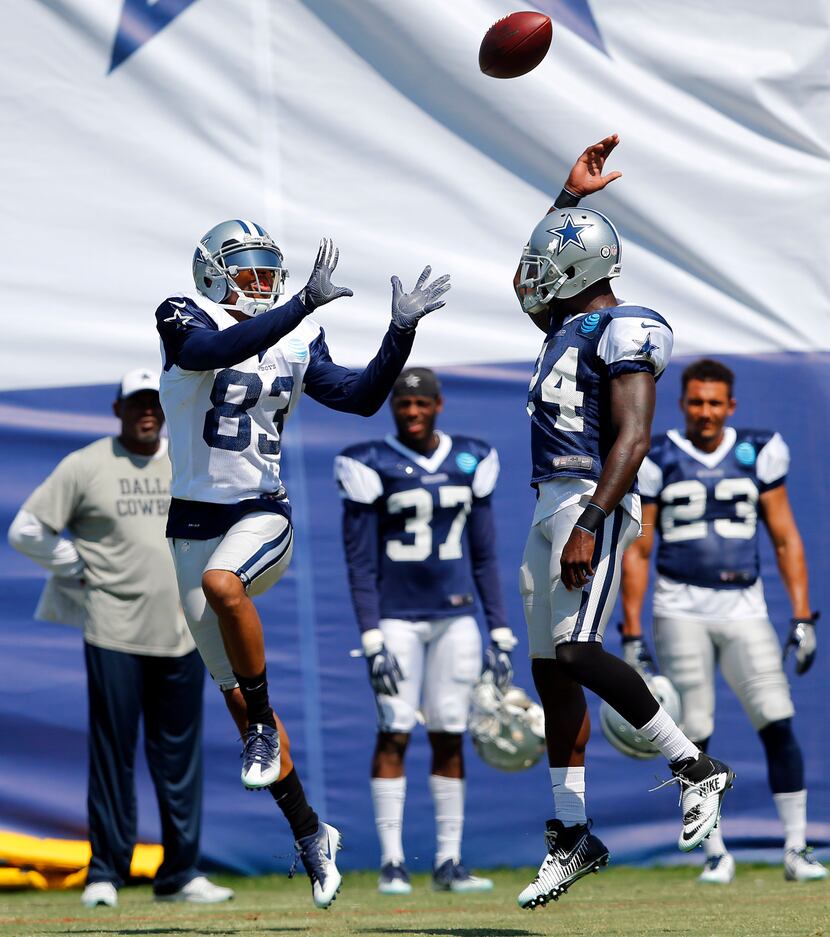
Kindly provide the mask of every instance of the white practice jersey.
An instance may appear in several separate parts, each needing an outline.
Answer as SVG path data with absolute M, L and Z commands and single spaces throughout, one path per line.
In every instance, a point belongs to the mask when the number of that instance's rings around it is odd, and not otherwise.
M 316 354 L 326 349 L 321 327 L 309 318 L 274 345 L 230 367 L 204 371 L 185 370 L 176 363 L 177 339 L 193 327 L 224 330 L 237 323 L 222 307 L 202 297 L 173 296 L 163 303 L 157 316 L 161 338 L 162 370 L 160 394 L 170 439 L 170 456 L 173 468 L 172 497 L 226 505 L 280 491 L 281 436 L 284 422 L 296 406 L 302 392 L 305 375 Z

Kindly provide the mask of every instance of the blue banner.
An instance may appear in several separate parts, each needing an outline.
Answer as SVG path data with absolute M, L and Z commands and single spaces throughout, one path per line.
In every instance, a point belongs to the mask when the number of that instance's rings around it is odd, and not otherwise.
M 291 735 L 293 752 L 314 806 L 343 831 L 349 848 L 342 856 L 345 868 L 372 867 L 379 859 L 368 786 L 375 712 L 363 661 L 348 656 L 359 640 L 350 605 L 340 542 L 340 503 L 332 477 L 332 458 L 345 445 L 387 433 L 393 424 L 386 409 L 370 420 L 336 414 L 306 399 L 286 428 L 285 479 L 294 503 L 297 546 L 288 576 L 258 602 L 265 625 L 273 700 Z M 42 571 L 3 543 L 0 547 L 0 738 L 4 739 L 0 784 L 0 828 L 41 835 L 81 838 L 86 835 L 86 701 L 81 636 L 76 629 L 33 622 L 32 615 L 43 581 Z M 830 610 L 830 584 L 825 574 L 830 556 L 830 492 L 822 479 L 829 446 L 826 415 L 830 410 L 830 355 L 782 355 L 722 358 L 737 372 L 735 425 L 779 430 L 793 451 L 788 487 L 811 566 L 813 606 Z M 441 370 L 446 400 L 440 428 L 484 437 L 499 449 L 503 469 L 495 497 L 502 576 L 512 625 L 522 641 L 516 653 L 516 682 L 532 691 L 516 574 L 532 512 L 525 391 L 532 365 L 507 364 Z M 109 431 L 107 413 L 116 389 L 103 385 L 0 393 L 0 525 L 7 527 L 22 501 L 66 453 Z M 217 690 L 206 689 L 204 857 L 206 864 L 252 874 L 286 868 L 293 850 L 289 830 L 269 797 L 246 794 L 240 784 L 237 734 Z M 647 793 L 663 761 L 635 762 L 622 758 L 602 739 L 592 697 L 595 730 L 588 753 L 588 811 L 618 861 L 674 861 L 679 814 L 672 792 Z M 464 855 L 476 867 L 537 863 L 541 852 L 543 823 L 553 807 L 545 763 L 519 775 L 501 775 L 483 764 L 467 746 L 468 781 Z M 725 805 L 723 827 L 726 841 L 762 855 L 782 838 L 769 791 L 761 745 L 734 697 L 719 678 L 717 723 L 711 750 L 727 755 L 739 778 Z M 808 676 L 791 678 L 797 713 L 794 726 L 806 754 L 811 839 L 816 845 L 830 845 L 830 760 L 826 743 L 826 685 L 830 675 L 830 648 L 820 622 L 818 660 Z M 417 732 L 406 761 L 409 780 L 404 833 L 406 851 L 413 868 L 428 868 L 433 852 L 433 812 L 427 785 L 429 758 L 423 732 Z M 763 578 L 772 619 L 783 638 L 790 612 L 767 540 L 763 538 Z M 656 430 L 678 425 L 679 372 L 687 361 L 677 360 L 659 383 Z M 141 841 L 157 841 L 159 824 L 147 770 L 139 769 L 139 829 Z M 607 641 L 610 650 L 619 650 L 613 626 Z

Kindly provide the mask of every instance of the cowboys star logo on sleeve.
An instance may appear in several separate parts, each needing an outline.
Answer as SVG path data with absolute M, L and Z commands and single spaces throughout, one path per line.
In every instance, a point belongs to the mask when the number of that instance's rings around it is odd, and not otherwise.
M 649 361 L 653 360 L 653 353 L 659 349 L 659 346 L 651 342 L 651 332 L 648 332 L 643 342 L 638 342 L 635 338 L 634 343 L 638 346 L 638 350 L 635 353 L 634 357 L 641 357 Z

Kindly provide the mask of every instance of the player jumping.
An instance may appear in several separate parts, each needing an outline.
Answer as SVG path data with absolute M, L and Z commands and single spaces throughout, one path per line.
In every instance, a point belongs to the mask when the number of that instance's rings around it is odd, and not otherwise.
M 544 709 L 555 818 L 547 822 L 545 837 L 548 852 L 534 880 L 518 895 L 519 906 L 531 909 L 557 899 L 574 881 L 608 863 L 608 849 L 591 831 L 585 810 L 585 753 L 590 727 L 583 687 L 594 691 L 633 725 L 669 760 L 673 780 L 680 785 L 683 819 L 678 845 L 683 851 L 695 848 L 718 823 L 722 797 L 734 778 L 728 766 L 697 749 L 659 705 L 636 670 L 602 648 L 603 634 L 618 592 L 622 552 L 640 533 L 641 504 L 636 489 L 637 469 L 648 451 L 656 382 L 670 358 L 674 335 L 664 318 L 652 310 L 616 300 L 609 281 L 621 272 L 621 244 L 613 224 L 599 212 L 577 208 L 581 197 L 603 188 L 620 173 L 602 176 L 603 163 L 618 142 L 616 134 L 587 149 L 574 166 L 552 210 L 534 229 L 517 269 L 516 290 L 525 311 L 546 336 L 530 385 L 528 407 L 531 418 L 532 484 L 537 490 L 537 502 L 520 574 L 535 685 Z
M 290 561 L 293 538 L 290 503 L 280 478 L 280 449 L 283 426 L 303 391 L 329 408 L 369 416 L 381 406 L 411 351 L 418 320 L 444 304 L 448 275 L 427 284 L 430 268 L 424 269 L 412 293 L 404 293 L 399 279 L 393 276 L 392 321 L 376 356 L 363 371 L 352 371 L 332 363 L 322 328 L 307 316 L 319 307 L 353 292 L 330 281 L 339 256 L 331 241 L 322 241 L 308 284 L 285 304 L 276 306 L 287 273 L 280 250 L 261 225 L 235 219 L 215 226 L 199 241 L 192 263 L 196 293 L 170 296 L 155 312 L 162 350 L 161 400 L 168 424 L 173 477 L 167 532 L 174 558 L 182 604 L 197 647 L 244 739 L 242 781 L 248 789 L 267 788 L 290 823 L 298 854 L 311 880 L 314 905 L 325 908 L 335 899 L 341 877 L 335 862 L 340 832 L 319 820 L 308 803 L 290 755 L 289 738 L 269 699 L 262 625 L 251 597 L 262 593 L 279 581 Z

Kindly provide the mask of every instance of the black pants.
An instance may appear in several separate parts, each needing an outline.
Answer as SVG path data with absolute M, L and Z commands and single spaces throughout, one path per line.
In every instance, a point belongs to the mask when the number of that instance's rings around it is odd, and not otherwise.
M 134 776 L 139 720 L 143 713 L 146 756 L 159 804 L 164 859 L 154 881 L 154 891 L 159 894 L 175 892 L 196 876 L 201 820 L 202 780 L 201 736 L 204 669 L 197 651 L 178 658 L 145 656 L 114 651 L 85 644 L 89 707 L 89 758 L 88 813 L 92 856 L 87 882 L 108 881 L 119 887 L 127 881 L 136 837 L 136 801 Z

